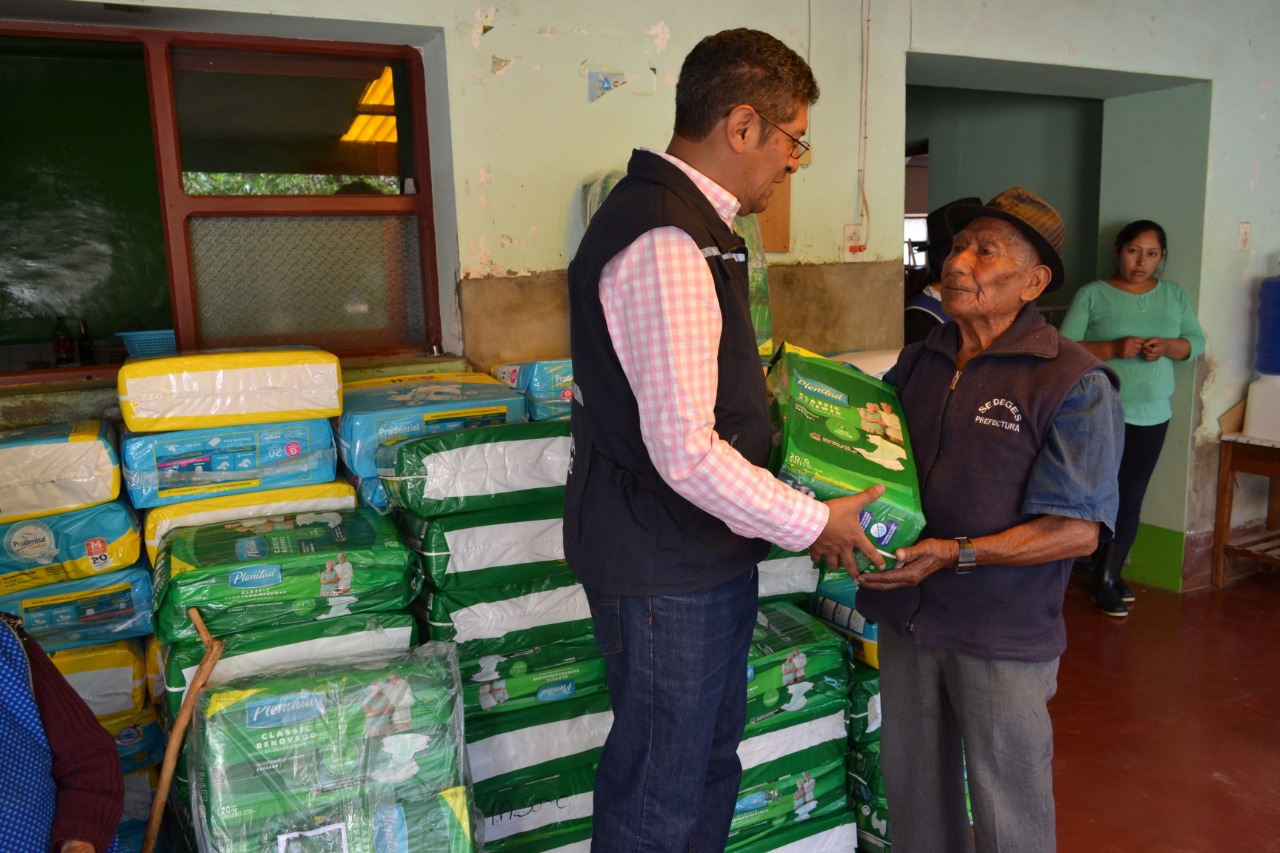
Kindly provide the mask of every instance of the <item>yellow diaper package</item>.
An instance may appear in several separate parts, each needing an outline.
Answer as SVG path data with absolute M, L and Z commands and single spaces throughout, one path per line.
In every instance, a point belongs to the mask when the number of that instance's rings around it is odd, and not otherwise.
M 152 358 L 130 359 L 119 369 L 117 384 L 122 416 L 127 427 L 134 432 L 153 432 L 261 424 L 332 417 L 342 413 L 342 371 L 336 355 L 306 346 L 243 350 L 210 351 Z
M 0 524 L 62 513 L 111 501 L 120 494 L 121 474 L 114 430 L 103 420 L 87 420 L 79 422 L 43 425 L 0 431 Z
M 142 648 L 139 642 L 131 640 L 120 640 L 102 644 L 62 650 L 51 654 L 50 659 L 97 717 L 129 711 L 142 711 L 147 700 L 146 674 Z

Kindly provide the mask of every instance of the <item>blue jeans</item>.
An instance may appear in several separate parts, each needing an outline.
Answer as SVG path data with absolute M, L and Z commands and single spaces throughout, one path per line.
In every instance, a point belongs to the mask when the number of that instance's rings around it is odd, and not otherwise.
M 1053 734 L 1047 704 L 1056 691 L 1058 659 L 1036 662 L 984 659 L 954 651 L 919 646 L 913 638 L 885 628 L 880 631 L 881 713 L 881 767 L 886 786 L 893 853 L 966 853 L 1053 853 L 1055 849 L 1055 813 L 1052 785 Z M 965 763 L 974 818 L 971 831 L 965 805 Z
M 741 767 L 737 754 L 745 723 L 747 655 L 757 613 L 757 575 L 753 564 L 732 580 L 705 591 L 669 596 L 608 596 L 586 589 L 593 617 L 596 642 L 605 660 L 614 722 L 603 749 L 594 790 L 592 850 L 601 853 L 647 851 L 723 852 L 740 786 Z

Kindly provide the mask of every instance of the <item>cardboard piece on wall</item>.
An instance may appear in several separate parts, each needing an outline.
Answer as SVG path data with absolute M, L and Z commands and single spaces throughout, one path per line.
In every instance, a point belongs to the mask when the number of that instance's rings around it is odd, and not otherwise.
M 780 184 L 775 185 L 773 193 L 765 210 L 757 215 L 761 232 L 763 247 L 766 252 L 788 252 L 790 240 L 790 223 L 791 201 L 790 196 L 791 176 L 789 173 Z

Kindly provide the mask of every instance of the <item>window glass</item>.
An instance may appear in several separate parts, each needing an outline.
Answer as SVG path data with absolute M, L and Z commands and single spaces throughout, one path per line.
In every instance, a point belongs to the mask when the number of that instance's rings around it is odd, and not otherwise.
M 209 47 L 175 46 L 172 50 L 173 79 L 184 190 L 190 195 L 326 195 L 339 192 L 398 193 L 404 185 L 408 163 L 406 129 L 411 126 L 395 96 L 405 87 L 403 64 L 378 58 L 273 53 Z

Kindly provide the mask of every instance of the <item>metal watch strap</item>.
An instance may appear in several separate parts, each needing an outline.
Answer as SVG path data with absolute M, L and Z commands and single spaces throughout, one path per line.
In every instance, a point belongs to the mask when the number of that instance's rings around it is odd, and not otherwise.
M 956 571 L 957 574 L 967 574 L 973 569 L 976 564 L 976 557 L 973 545 L 969 538 L 965 537 L 954 537 L 959 546 L 959 556 Z

